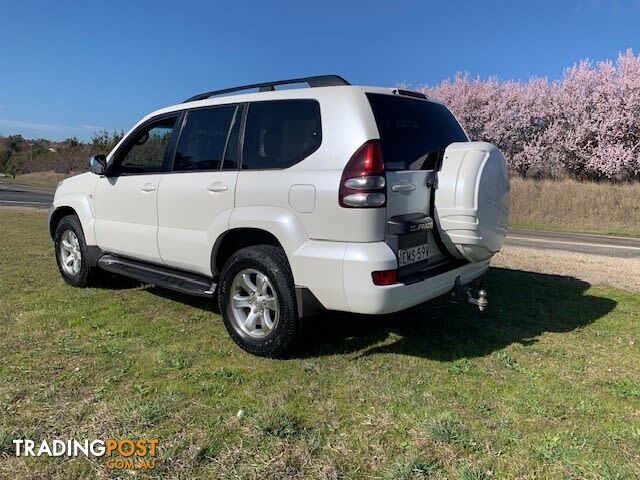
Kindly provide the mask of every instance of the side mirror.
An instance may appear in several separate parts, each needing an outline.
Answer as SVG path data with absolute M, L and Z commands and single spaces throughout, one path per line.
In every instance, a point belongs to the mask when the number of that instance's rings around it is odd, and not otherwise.
M 88 160 L 89 168 L 91 172 L 97 175 L 104 175 L 106 170 L 107 165 L 106 160 L 106 155 L 92 155 Z

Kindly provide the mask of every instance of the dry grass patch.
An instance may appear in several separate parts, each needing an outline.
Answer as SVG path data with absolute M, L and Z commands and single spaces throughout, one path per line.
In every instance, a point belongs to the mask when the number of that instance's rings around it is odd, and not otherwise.
M 515 176 L 511 180 L 512 196 L 512 207 L 510 217 L 510 225 L 546 229 L 556 229 L 570 231 L 580 231 L 609 234 L 623 234 L 640 236 L 640 182 L 617 184 L 606 182 L 580 182 L 568 179 L 559 181 L 547 180 L 527 180 Z
M 492 266 L 521 270 L 574 277 L 598 285 L 605 285 L 640 292 L 640 257 L 626 258 L 611 257 L 589 254 L 546 249 L 536 249 L 506 245 L 492 260 Z
M 38 186 L 51 188 L 55 188 L 58 183 L 64 179 L 77 174 L 83 173 L 83 171 L 73 171 L 69 173 L 56 173 L 52 171 L 44 171 L 40 172 L 34 172 L 25 174 L 17 175 L 15 179 L 8 177 L 0 179 L 2 181 L 13 182 L 21 184 Z

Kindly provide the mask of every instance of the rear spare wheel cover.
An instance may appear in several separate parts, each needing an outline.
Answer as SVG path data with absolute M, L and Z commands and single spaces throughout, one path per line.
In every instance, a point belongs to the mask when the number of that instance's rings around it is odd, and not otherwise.
M 438 226 L 443 242 L 451 254 L 458 258 L 464 258 L 473 262 L 479 262 L 490 258 L 501 249 L 507 231 L 510 202 L 510 190 L 506 165 L 503 155 L 493 144 L 483 142 L 452 143 L 445 152 L 442 168 L 438 175 L 438 187 L 435 194 L 435 214 Z

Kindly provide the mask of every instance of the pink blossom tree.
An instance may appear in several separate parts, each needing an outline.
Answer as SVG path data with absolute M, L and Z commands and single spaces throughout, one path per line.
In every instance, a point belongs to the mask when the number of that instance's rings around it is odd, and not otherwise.
M 619 55 L 616 62 L 604 61 L 596 64 L 586 60 L 566 69 L 561 80 L 552 83 L 543 78 L 533 78 L 525 82 L 501 81 L 496 78 L 470 80 L 468 75 L 458 74 L 452 81 L 447 80 L 436 86 L 421 88 L 427 95 L 446 104 L 456 115 L 472 139 L 489 141 L 499 146 L 507 158 L 511 170 L 521 174 L 534 171 L 543 176 L 554 177 L 569 175 L 577 178 L 640 179 L 640 57 L 628 50 Z

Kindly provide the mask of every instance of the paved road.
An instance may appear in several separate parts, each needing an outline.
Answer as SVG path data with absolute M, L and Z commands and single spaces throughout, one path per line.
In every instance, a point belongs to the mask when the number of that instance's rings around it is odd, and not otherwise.
M 640 238 L 632 238 L 574 233 L 567 233 L 511 228 L 506 239 L 506 245 L 518 246 L 539 249 L 562 250 L 572 252 L 592 254 L 614 257 L 622 257 L 627 258 L 640 257 Z
M 20 185 L 9 183 L 0 183 L 0 207 L 5 206 L 16 206 L 42 208 L 48 209 L 53 199 L 53 191 L 46 188 Z
M 511 228 L 506 241 L 507 245 L 518 246 L 539 249 L 548 249 L 584 253 L 623 258 L 640 257 L 640 238 L 628 238 L 597 235 L 541 231 Z M 44 188 L 5 183 L 0 180 L 0 206 L 21 206 L 41 208 L 48 208 L 53 198 L 52 190 Z

